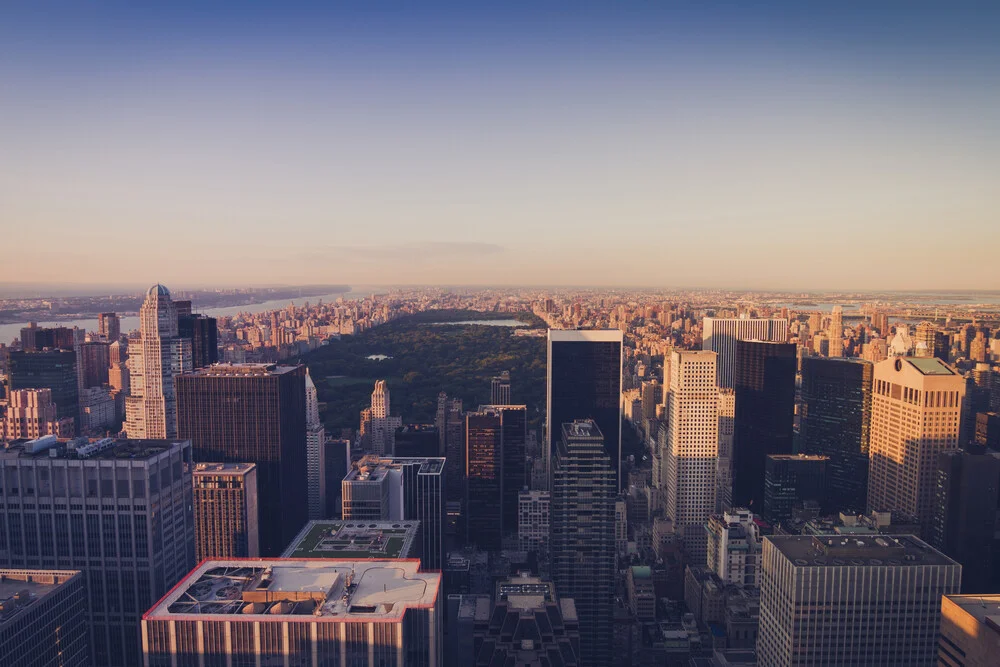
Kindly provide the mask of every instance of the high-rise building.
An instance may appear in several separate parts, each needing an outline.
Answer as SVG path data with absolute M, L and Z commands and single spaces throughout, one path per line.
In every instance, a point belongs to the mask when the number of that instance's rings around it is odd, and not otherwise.
M 257 469 L 254 463 L 197 463 L 193 475 L 193 488 L 196 554 L 197 561 L 220 558 L 253 558 L 259 556 L 258 504 Z
M 800 451 L 829 457 L 827 468 L 827 503 L 823 510 L 830 512 L 848 511 L 861 512 L 866 507 L 868 478 L 872 396 L 873 363 L 855 359 L 830 359 L 807 357 L 802 360 L 802 372 L 800 423 Z
M 719 404 L 718 424 L 719 433 L 716 494 L 716 512 L 727 511 L 732 507 L 732 495 L 733 473 L 732 469 L 733 453 L 735 409 L 735 391 L 730 388 L 719 388 Z
M 130 667 L 141 663 L 138 627 L 141 614 L 187 573 L 195 562 L 194 525 L 192 511 L 191 443 L 159 440 L 101 440 L 92 442 L 82 438 L 63 445 L 49 441 L 10 446 L 0 453 L 2 493 L 0 497 L 0 567 L 77 569 L 86 573 L 86 613 L 90 623 L 91 665 Z
M 402 426 L 401 417 L 391 415 L 390 392 L 385 380 L 377 380 L 371 398 L 371 405 L 367 413 L 367 423 L 363 420 L 362 429 L 366 434 L 365 441 L 369 452 L 377 456 L 392 456 L 394 452 L 394 438 L 396 429 Z
M 796 509 L 811 505 L 818 512 L 826 502 L 827 487 L 826 478 L 829 458 L 821 455 L 791 454 L 768 454 L 765 463 L 764 495 L 762 517 L 773 525 L 783 525 L 792 519 Z
M 20 334 L 22 350 L 32 352 L 50 349 L 58 349 L 71 350 L 75 347 L 76 341 L 74 330 L 66 327 L 43 328 L 37 326 L 34 322 L 30 322 L 29 326 L 21 329 Z
M 518 522 L 518 537 L 519 549 L 528 552 L 547 553 L 550 533 L 550 492 L 537 490 L 522 490 L 519 495 Z
M 620 470 L 621 460 L 621 404 L 623 345 L 623 333 L 619 330 L 557 330 L 549 329 L 547 343 L 547 383 L 546 432 L 543 451 L 544 464 L 549 467 L 562 436 L 561 426 L 576 420 L 592 419 L 602 434 L 606 450 L 616 477 L 616 483 L 621 486 Z
M 556 448 L 552 475 L 550 556 L 552 577 L 560 594 L 574 599 L 579 619 L 581 639 L 580 660 L 581 665 L 606 665 L 611 663 L 612 633 L 615 593 L 615 502 L 617 495 L 616 475 L 599 426 L 592 420 L 583 420 L 561 425 L 562 437 Z
M 844 332 L 843 321 L 843 307 L 839 305 L 835 305 L 832 309 L 828 332 L 829 346 L 829 352 L 828 356 L 832 358 L 838 358 L 843 356 L 843 336 Z
M 445 459 L 437 457 L 429 458 L 381 457 L 367 455 L 354 465 L 342 482 L 343 520 L 420 520 L 421 530 L 420 558 L 425 570 L 442 570 L 444 561 L 444 548 L 443 537 L 445 506 L 444 469 Z
M 705 317 L 702 324 L 703 340 L 702 349 L 714 351 L 718 354 L 717 365 L 717 385 L 724 388 L 734 388 L 736 377 L 736 345 L 738 341 L 756 340 L 757 341 L 783 343 L 787 341 L 788 331 L 788 320 L 779 319 L 723 318 Z
M 216 319 L 199 314 L 178 315 L 178 336 L 191 341 L 192 368 L 202 368 L 218 362 L 218 332 Z
M 743 508 L 734 508 L 732 511 L 710 517 L 706 525 L 707 537 L 707 553 L 706 564 L 723 582 L 741 587 L 757 587 L 759 583 L 760 555 L 762 547 L 762 539 L 759 528 L 751 511 Z
M 177 404 L 173 378 L 180 373 L 191 370 L 191 347 L 189 339 L 178 338 L 177 313 L 167 288 L 158 284 L 150 288 L 140 310 L 140 339 L 130 342 L 128 364 L 130 379 L 130 394 L 126 399 L 126 433 L 132 438 L 171 438 L 177 436 Z
M 445 395 L 444 413 L 444 443 L 446 460 L 447 480 L 447 491 L 449 495 L 449 500 L 465 502 L 465 451 L 466 447 L 465 426 L 466 421 L 462 400 L 457 398 L 449 399 Z
M 794 667 L 810 665 L 865 665 L 904 666 L 936 664 L 941 596 L 957 593 L 961 583 L 961 566 L 913 536 L 776 536 L 764 538 L 762 555 L 759 632 L 756 647 L 758 664 Z
M 86 614 L 87 600 L 83 574 L 78 570 L 0 569 L 0 664 L 9 666 L 58 667 L 85 667 L 90 664 L 87 618 Z
M 1000 453 L 989 451 L 970 452 L 957 450 L 939 453 L 933 515 L 933 524 L 927 542 L 963 565 L 962 577 L 963 591 L 971 593 L 995 590 L 1000 583 L 1000 542 L 995 527 L 1000 524 Z
M 306 400 L 306 445 L 307 467 L 308 505 L 308 515 L 311 520 L 326 518 L 327 496 L 325 429 L 319 415 L 317 390 L 307 367 L 305 376 Z
M 277 556 L 308 520 L 305 367 L 258 364 L 218 364 L 176 377 L 177 395 L 178 431 L 184 438 L 192 441 L 194 456 L 197 461 L 229 463 L 255 463 L 257 470 L 260 552 L 264 556 Z
M 763 502 L 765 459 L 768 454 L 789 454 L 793 452 L 793 428 L 795 395 L 796 353 L 795 344 L 737 340 L 736 345 L 735 384 L 734 452 L 733 504 L 743 507 L 760 508 Z
M 491 396 L 490 405 L 511 405 L 511 380 L 509 371 L 503 371 L 500 375 L 492 378 L 491 383 Z
M 109 343 L 113 343 L 119 340 L 121 336 L 120 323 L 120 319 L 116 313 L 112 312 L 98 313 L 98 334 L 103 337 L 104 341 Z
M 332 518 L 340 518 L 342 505 L 341 484 L 351 467 L 351 443 L 349 439 L 329 439 L 324 442 L 324 471 L 326 490 L 326 503 L 325 516 Z
M 945 595 L 941 600 L 941 622 L 937 652 L 937 665 L 944 667 L 993 667 L 997 662 L 997 648 L 1000 643 L 1000 594 L 978 593 L 966 595 Z
M 987 448 L 994 451 L 1000 451 L 1000 414 L 993 412 L 981 412 L 976 414 L 976 422 L 974 440 L 976 445 L 981 448 Z
M 415 520 L 382 520 L 358 522 L 347 522 L 343 520 L 319 520 L 309 522 L 291 542 L 281 558 L 319 558 L 332 559 L 355 558 L 385 559 L 418 558 L 420 522 Z
M 526 484 L 525 462 L 526 406 L 481 406 L 478 411 L 468 413 L 466 419 L 466 518 L 468 539 L 484 550 L 500 550 L 504 535 L 515 533 L 517 529 L 517 497 Z
M 50 389 L 19 389 L 10 391 L 5 418 L 0 424 L 0 439 L 13 440 L 23 438 L 34 439 L 49 435 L 59 438 L 68 438 L 74 435 L 73 419 L 68 418 L 58 419 L 58 407 L 53 403 Z
M 354 665 L 368 667 L 391 665 L 433 667 L 442 664 L 442 602 L 440 573 L 421 572 L 418 560 L 321 559 L 317 560 L 231 560 L 204 561 L 142 617 L 143 660 L 144 667 L 165 667 L 171 665 L 232 664 Z
M 663 490 L 667 516 L 673 520 L 675 529 L 683 537 L 687 553 L 699 563 L 705 559 L 705 523 L 716 508 L 716 494 L 719 430 L 719 393 L 716 383 L 716 369 L 717 353 L 710 351 L 686 351 L 674 350 L 671 355 L 668 383 L 666 447 L 664 453 L 665 485 Z
M 959 448 L 960 415 L 966 380 L 937 358 L 895 357 L 874 366 L 868 501 L 868 510 L 898 511 L 917 518 L 921 525 L 923 535 L 929 535 L 932 524 L 939 453 Z
M 77 355 L 72 349 L 66 350 L 53 349 L 32 352 L 11 350 L 9 354 L 9 369 L 8 378 L 11 391 L 22 389 L 51 389 L 51 400 L 57 406 L 57 419 L 71 418 L 74 424 L 74 429 L 79 429 L 79 387 L 77 373 Z
M 81 388 L 101 387 L 109 382 L 110 355 L 110 344 L 102 341 L 90 341 L 82 343 L 76 347 L 78 354 L 78 373 L 80 374 Z

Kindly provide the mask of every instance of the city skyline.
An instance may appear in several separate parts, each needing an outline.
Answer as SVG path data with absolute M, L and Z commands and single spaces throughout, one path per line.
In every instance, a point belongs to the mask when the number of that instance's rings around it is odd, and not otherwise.
M 12 10 L 0 31 L 0 81 L 10 93 L 0 129 L 4 235 L 18 247 L 0 279 L 109 281 L 126 274 L 146 283 L 376 282 L 386 284 L 531 284 L 679 285 L 869 289 L 1000 289 L 986 243 L 996 202 L 990 177 L 997 166 L 997 11 L 993 8 L 907 6 L 905 12 L 855 3 L 827 9 L 774 2 L 752 8 L 698 8 L 502 7 L 348 8 L 291 12 L 268 8 L 116 7 Z M 106 249 L 94 226 L 124 243 L 114 262 L 93 262 Z M 677 250 L 711 237 L 713 261 Z M 30 233 L 44 227 L 55 243 L 32 244 Z M 596 254 L 606 258 L 596 269 L 573 259 Z M 137 251 L 156 240 L 157 256 Z M 904 269 L 916 261 L 925 267 L 918 275 Z

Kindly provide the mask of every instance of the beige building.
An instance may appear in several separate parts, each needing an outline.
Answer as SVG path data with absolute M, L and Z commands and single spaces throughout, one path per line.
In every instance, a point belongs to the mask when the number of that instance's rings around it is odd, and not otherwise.
M 938 665 L 944 667 L 990 667 L 997 664 L 1000 647 L 1000 594 L 986 595 L 945 595 L 941 601 L 941 623 L 938 644 Z
M 57 406 L 52 400 L 51 389 L 44 389 L 20 389 L 11 391 L 5 420 L 0 425 L 0 438 L 11 440 L 23 438 L 33 439 L 48 435 L 54 435 L 61 438 L 72 437 L 74 429 L 73 418 L 57 419 Z
M 959 432 L 962 400 L 965 393 L 965 380 L 946 364 L 936 358 L 896 357 L 880 362 L 874 369 L 870 448 L 868 509 L 879 511 L 901 511 L 918 519 L 926 535 L 930 526 L 934 499 L 938 453 L 959 448 Z
M 843 357 L 843 335 L 844 331 L 843 324 L 843 306 L 837 305 L 832 309 L 828 334 L 829 341 L 828 354 L 829 357 Z

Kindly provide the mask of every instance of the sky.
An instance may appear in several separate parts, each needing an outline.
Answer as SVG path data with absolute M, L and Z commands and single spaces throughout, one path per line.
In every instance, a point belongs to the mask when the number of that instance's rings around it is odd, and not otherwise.
M 804 289 L 1000 289 L 1000 213 L 1000 3 L 937 2 L 389 3 L 374 1 L 322 9 L 294 3 L 21 3 L 5 6 L 0 33 L 0 282 L 202 285 L 335 284 L 523 284 Z

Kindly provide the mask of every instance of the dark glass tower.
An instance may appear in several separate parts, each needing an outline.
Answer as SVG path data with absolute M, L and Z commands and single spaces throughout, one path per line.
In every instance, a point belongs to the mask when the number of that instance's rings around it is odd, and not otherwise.
M 218 361 L 218 336 L 216 319 L 198 314 L 178 315 L 178 336 L 192 340 L 192 363 L 194 368 L 201 368 L 209 366 Z
M 733 504 L 738 507 L 763 507 L 765 459 L 768 454 L 791 454 L 793 450 L 793 429 L 796 364 L 796 346 L 792 344 L 740 340 L 736 345 L 735 384 L 734 455 Z
M 485 549 L 500 549 L 503 536 L 517 531 L 518 517 L 518 495 L 526 483 L 525 446 L 526 436 L 526 406 L 481 406 L 479 411 L 467 415 L 466 435 L 467 439 L 467 524 L 469 541 Z
M 305 367 L 258 364 L 223 364 L 202 369 L 175 377 L 177 397 L 179 438 L 192 440 L 195 461 L 230 463 L 250 462 L 257 464 L 260 550 L 262 556 L 279 556 L 307 521 L 308 501 L 306 478 L 306 426 Z
M 800 429 L 800 449 L 803 453 L 824 455 L 830 458 L 827 468 L 827 500 L 823 511 L 831 513 L 847 510 L 863 513 L 867 500 L 870 426 L 871 419 L 873 364 L 859 359 L 807 357 L 802 360 L 802 375 Z
M 826 480 L 828 457 L 816 455 L 779 455 L 766 456 L 765 467 L 763 517 L 772 524 L 784 524 L 792 518 L 795 510 L 804 506 L 807 502 L 822 506 L 826 496 Z
M 11 350 L 9 357 L 9 381 L 11 390 L 49 388 L 52 393 L 52 400 L 57 406 L 57 419 L 72 418 L 78 433 L 79 425 L 79 396 L 76 353 L 72 350 L 48 350 L 31 352 Z
M 618 483 L 620 487 L 621 435 L 621 385 L 623 336 L 620 330 L 548 330 L 547 416 L 544 455 L 545 465 L 549 466 L 561 437 L 560 425 L 578 420 L 592 419 L 604 436 L 604 444 Z
M 615 501 L 617 494 L 616 476 L 600 430 L 594 422 L 588 420 L 564 424 L 561 429 L 562 437 L 557 446 L 553 463 L 550 527 L 551 574 L 560 596 L 575 599 L 580 629 L 580 665 L 612 665 L 613 625 L 615 598 Z

